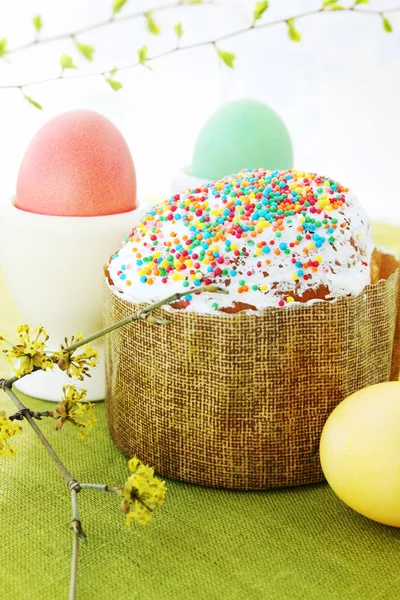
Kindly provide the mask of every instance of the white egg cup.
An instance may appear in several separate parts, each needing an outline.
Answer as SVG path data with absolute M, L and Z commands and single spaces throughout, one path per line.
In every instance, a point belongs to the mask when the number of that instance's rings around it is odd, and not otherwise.
M 32 327 L 43 325 L 50 335 L 48 345 L 50 349 L 58 349 L 63 340 L 76 332 L 82 332 L 84 337 L 102 329 L 103 297 L 103 266 L 114 252 L 118 250 L 122 241 L 148 209 L 149 205 L 141 205 L 133 211 L 106 216 L 76 217 L 51 216 L 27 212 L 16 208 L 13 197 L 5 206 L 0 215 L 0 260 L 8 289 L 24 320 Z M 103 400 L 105 395 L 105 374 L 103 344 L 101 339 L 92 343 L 99 351 L 99 362 L 91 377 L 81 382 L 69 378 L 60 369 L 44 372 L 38 371 L 16 383 L 15 387 L 22 392 L 33 397 L 59 402 L 64 384 L 76 384 L 87 389 L 87 400 L 94 401 Z
M 212 179 L 208 179 L 196 177 L 191 174 L 191 165 L 180 168 L 176 173 L 173 178 L 171 182 L 171 192 L 173 195 L 184 192 L 188 189 L 194 189 L 202 186 L 212 181 Z

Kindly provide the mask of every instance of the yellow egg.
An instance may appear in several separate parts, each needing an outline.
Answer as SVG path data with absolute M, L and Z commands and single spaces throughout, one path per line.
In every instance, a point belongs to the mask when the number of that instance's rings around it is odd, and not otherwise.
M 390 382 L 367 387 L 352 395 L 339 404 L 328 418 L 322 433 L 320 445 L 320 458 L 323 471 L 329 484 L 340 499 L 357 512 L 371 519 L 387 525 L 400 527 L 400 382 Z

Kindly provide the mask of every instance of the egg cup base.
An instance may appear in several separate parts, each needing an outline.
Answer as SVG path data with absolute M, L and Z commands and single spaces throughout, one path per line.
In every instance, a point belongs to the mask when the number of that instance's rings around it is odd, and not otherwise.
M 0 216 L 0 262 L 8 290 L 20 314 L 19 323 L 27 323 L 32 329 L 43 325 L 50 337 L 48 344 L 50 348 L 57 348 L 67 338 L 78 332 L 86 336 L 103 329 L 103 297 L 102 268 L 105 261 L 119 246 L 129 231 L 129 227 L 134 227 L 149 207 L 147 203 L 140 204 L 138 208 L 130 212 L 98 217 L 65 217 L 37 214 L 18 209 L 12 197 L 2 208 Z M 104 363 L 103 359 L 91 378 L 81 382 L 69 379 L 62 372 L 35 373 L 15 384 L 18 390 L 31 396 L 58 402 L 62 393 L 62 386 L 69 383 L 75 383 L 88 390 L 87 401 L 104 400 Z M 97 348 L 103 344 L 95 341 L 93 345 Z

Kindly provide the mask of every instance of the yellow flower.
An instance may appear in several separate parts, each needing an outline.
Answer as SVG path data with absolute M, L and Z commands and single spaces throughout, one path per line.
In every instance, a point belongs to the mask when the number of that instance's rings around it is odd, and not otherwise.
M 166 486 L 165 482 L 154 475 L 154 469 L 145 465 L 135 456 L 129 461 L 128 465 L 132 473 L 119 493 L 123 496 L 121 504 L 122 511 L 126 513 L 126 523 L 129 527 L 133 520 L 141 525 L 145 525 L 149 523 L 152 517 L 152 512 L 164 502 L 166 493 Z
M 11 347 L 8 349 L 4 349 L 3 352 L 10 363 L 17 361 L 17 366 L 14 370 L 16 375 L 20 377 L 23 375 L 29 374 L 38 369 L 44 370 L 53 368 L 53 360 L 46 352 L 46 343 L 48 339 L 47 331 L 42 327 L 32 330 L 35 337 L 31 340 L 30 329 L 28 325 L 22 325 L 17 328 L 18 338 L 18 343 L 14 345 L 6 341 L 5 336 L 0 336 L 0 342 L 6 342 Z
M 66 372 L 69 377 L 73 377 L 82 381 L 85 376 L 90 377 L 89 368 L 94 368 L 98 361 L 98 353 L 96 349 L 89 345 L 85 345 L 72 352 L 65 352 L 65 349 L 82 340 L 84 336 L 80 333 L 76 333 L 69 342 L 65 337 L 65 345 L 61 345 L 60 350 L 56 355 L 57 362 L 60 369 Z
M 133 510 L 128 512 L 126 516 L 126 523 L 129 527 L 132 522 L 136 522 L 141 525 L 145 525 L 149 523 L 152 517 L 152 513 L 136 500 L 133 504 Z
M 14 436 L 22 433 L 22 429 L 19 424 L 7 418 L 6 414 L 2 411 L 0 411 L 0 456 L 15 456 L 17 449 L 9 444 L 8 440 Z
M 56 430 L 61 430 L 65 423 L 70 423 L 73 427 L 77 428 L 82 438 L 86 437 L 91 429 L 96 424 L 96 418 L 93 405 L 89 402 L 84 404 L 81 401 L 86 397 L 86 390 L 79 389 L 71 385 L 66 385 L 63 389 L 63 397 L 60 403 L 55 410 L 58 415 L 56 426 Z

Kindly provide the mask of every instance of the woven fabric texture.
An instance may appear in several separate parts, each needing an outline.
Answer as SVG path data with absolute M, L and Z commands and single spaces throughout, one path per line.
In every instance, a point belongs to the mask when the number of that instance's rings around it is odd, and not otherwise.
M 136 322 L 112 332 L 106 339 L 107 371 L 106 407 L 111 436 L 119 448 L 127 455 L 138 454 L 165 476 L 198 484 L 240 489 L 257 489 L 313 483 L 324 479 L 319 460 L 319 441 L 324 423 L 335 406 L 350 394 L 368 385 L 399 378 L 400 264 L 393 256 L 377 252 L 374 262 L 374 277 L 378 283 L 368 286 L 358 297 L 345 297 L 333 302 L 317 302 L 310 305 L 265 309 L 261 315 L 205 316 L 183 311 L 167 313 L 161 308 L 153 314 L 169 318 L 168 326 L 150 326 L 143 322 Z M 122 319 L 146 305 L 135 305 L 114 295 L 106 281 L 105 317 L 107 326 Z
M 81 547 L 78 586 L 78 600 L 397 600 L 400 596 L 400 580 L 398 562 L 400 531 L 368 520 L 351 510 L 336 497 L 327 484 L 254 492 L 243 492 L 208 488 L 168 481 L 167 500 L 148 528 L 126 528 L 117 497 L 93 491 L 82 492 L 79 498 L 81 517 L 89 542 Z M 0 464 L 2 558 L 0 565 L 0 600 L 67 600 L 72 537 L 69 527 L 71 517 L 69 495 L 57 471 L 32 433 L 25 425 L 24 435 L 18 439 L 19 453 L 14 460 Z M 48 422 L 41 426 L 75 476 L 92 481 L 121 485 L 128 473 L 126 458 L 114 447 L 107 433 L 103 405 L 96 404 L 99 423 L 85 442 L 77 439 L 75 431 L 65 429 L 59 436 Z M 40 410 L 49 408 L 47 402 L 30 401 L 31 406 Z M 11 407 L 1 392 L 0 406 L 10 411 Z
M 168 481 L 168 496 L 165 504 L 148 528 L 126 528 L 116 500 L 113 496 L 95 492 L 82 492 L 80 498 L 81 516 L 89 541 L 81 548 L 77 600 L 397 600 L 400 596 L 398 557 L 400 545 L 400 530 L 377 524 L 364 518 L 345 506 L 325 483 L 263 492 L 242 492 L 208 488 Z M 0 600 L 67 600 L 71 549 L 70 514 L 69 498 L 62 479 L 29 427 L 24 424 L 24 434 L 17 439 L 19 452 L 15 459 L 0 460 L 0 505 L 2 550 L 0 564 Z M 86 441 L 77 440 L 76 432 L 66 429 L 59 434 L 54 431 L 51 424 L 43 420 L 41 427 L 74 475 L 87 481 L 120 485 L 128 474 L 126 459 L 110 440 L 106 426 L 104 405 L 96 404 L 98 424 Z M 21 320 L 5 290 L 0 273 L 0 330 L 12 333 Z M 400 252 L 400 230 L 393 227 L 375 226 L 374 231 L 378 242 Z M 0 391 L 0 409 L 9 413 L 15 409 L 4 394 Z M 48 410 L 49 403 L 25 399 L 26 403 L 34 410 Z M 7 366 L 0 358 L 0 376 Z

